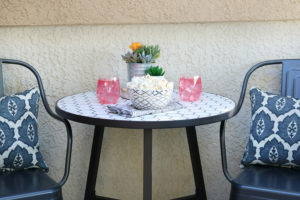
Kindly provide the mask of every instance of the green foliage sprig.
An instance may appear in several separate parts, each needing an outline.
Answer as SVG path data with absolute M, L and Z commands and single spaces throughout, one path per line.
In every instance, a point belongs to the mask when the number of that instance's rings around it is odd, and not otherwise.
M 158 66 L 151 66 L 146 72 L 146 74 L 149 74 L 151 76 L 163 76 L 165 73 L 165 71 L 161 68 Z

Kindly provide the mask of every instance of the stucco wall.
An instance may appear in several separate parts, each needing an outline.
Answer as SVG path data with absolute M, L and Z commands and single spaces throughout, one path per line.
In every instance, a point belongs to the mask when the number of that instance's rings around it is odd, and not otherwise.
M 167 70 L 166 77 L 170 80 L 175 81 L 177 88 L 179 76 L 189 72 L 200 74 L 203 80 L 203 89 L 207 92 L 219 93 L 237 101 L 243 76 L 252 65 L 263 60 L 283 58 L 299 58 L 300 46 L 300 21 L 280 22 L 217 23 L 201 24 L 159 25 L 120 25 L 84 26 L 4 27 L 0 28 L 0 57 L 20 59 L 28 62 L 37 68 L 43 78 L 46 92 L 53 109 L 56 100 L 64 96 L 89 90 L 95 90 L 98 76 L 102 74 L 115 74 L 119 76 L 122 83 L 126 81 L 126 66 L 120 55 L 126 52 L 131 41 L 140 41 L 146 44 L 159 44 L 161 48 L 161 57 L 158 63 Z M 142 171 L 143 141 L 142 132 L 138 130 L 106 129 L 100 167 L 100 172 L 97 183 L 97 193 L 106 196 L 127 200 L 142 200 Z M 154 130 L 153 153 L 153 200 L 164 200 L 190 194 L 194 191 L 191 167 L 184 129 Z M 218 124 L 197 127 L 205 181 L 209 200 L 220 200 L 227 199 L 230 188 L 223 175 L 221 169 L 218 133 Z M 93 127 L 72 122 L 74 138 L 71 173 L 68 181 L 64 188 L 64 196 L 66 200 L 83 200 L 84 191 L 92 140 Z M 64 148 L 65 136 L 63 127 L 48 117 L 42 108 L 39 117 L 41 148 L 50 167 L 50 174 L 57 179 L 63 172 Z M 229 121 L 227 140 L 230 170 L 236 174 L 239 170 L 238 165 L 241 158 L 249 128 L 250 115 L 244 107 L 240 114 L 235 118 Z M 6 68 L 4 72 L 7 93 L 24 89 L 26 84 L 33 85 L 32 77 L 25 73 L 20 73 L 19 69 Z M 278 78 L 281 72 L 277 69 L 268 72 L 264 75 L 257 73 L 261 80 L 251 84 L 271 87 L 273 92 L 279 89 Z
M 300 19 L 300 2 L 296 0 L 208 0 L 153 0 L 149 1 L 141 0 L 37 0 L 20 0 L 16 1 L 10 0 L 0 0 L 0 25 L 4 26 L 19 25 L 43 25 L 98 24 L 123 24 L 146 23 L 168 23 L 199 22 L 252 21 L 285 20 Z

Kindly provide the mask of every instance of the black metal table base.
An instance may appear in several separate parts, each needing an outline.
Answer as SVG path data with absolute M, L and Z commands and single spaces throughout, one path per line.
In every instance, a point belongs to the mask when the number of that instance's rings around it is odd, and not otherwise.
M 189 195 L 191 196 L 179 197 L 181 198 L 171 199 L 174 200 L 199 200 L 199 197 L 196 195 Z M 96 196 L 92 199 L 99 200 L 117 200 L 119 199 L 115 199 L 106 197 L 99 196 Z
M 190 153 L 195 184 L 196 190 L 194 195 L 187 196 L 174 199 L 175 200 L 205 200 L 207 199 L 206 195 L 201 163 L 199 150 L 195 126 L 186 127 L 186 131 L 189 149 Z M 116 199 L 106 197 L 96 196 L 95 189 L 98 172 L 101 150 L 103 139 L 104 127 L 100 126 L 95 126 L 93 142 L 88 174 L 85 196 L 84 200 L 114 200 Z M 143 200 L 152 200 L 152 129 L 144 129 L 144 157 L 143 188 Z
M 117 200 L 119 199 L 115 199 L 106 197 L 99 196 L 95 196 L 91 199 L 100 200 Z
M 195 195 L 197 194 L 193 195 L 177 198 L 171 200 L 197 200 L 202 199 L 198 196 L 200 195 Z

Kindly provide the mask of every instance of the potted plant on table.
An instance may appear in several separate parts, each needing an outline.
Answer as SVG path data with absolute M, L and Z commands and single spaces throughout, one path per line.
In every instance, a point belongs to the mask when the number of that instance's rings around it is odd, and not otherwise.
M 158 45 L 143 45 L 139 42 L 133 42 L 129 47 L 133 50 L 130 52 L 128 52 L 124 55 L 122 55 L 123 60 L 125 60 L 127 64 L 128 70 L 128 81 L 132 81 L 130 80 L 135 76 L 144 76 L 146 71 L 148 70 L 153 63 L 155 63 L 156 59 L 159 58 L 160 54 L 160 50 Z
M 152 110 L 161 109 L 167 106 L 171 99 L 174 85 L 173 82 L 169 82 L 165 79 L 164 75 L 165 73 L 163 69 L 158 66 L 151 66 L 146 72 L 146 76 L 134 77 L 131 82 L 127 83 L 128 92 L 129 94 L 129 98 L 131 101 L 133 106 L 138 109 L 145 110 Z
M 146 72 L 146 74 L 149 74 L 150 76 L 163 77 L 165 73 L 165 71 L 161 68 L 158 66 L 150 66 L 150 67 Z

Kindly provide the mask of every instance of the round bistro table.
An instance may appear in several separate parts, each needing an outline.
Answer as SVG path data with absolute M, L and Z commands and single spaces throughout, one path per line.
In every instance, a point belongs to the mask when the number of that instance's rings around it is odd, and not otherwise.
M 88 174 L 85 193 L 85 200 L 108 200 L 113 198 L 96 196 L 95 188 L 98 171 L 103 135 L 105 127 L 144 129 L 144 135 L 143 188 L 143 200 L 152 200 L 152 129 L 176 128 L 185 127 L 190 154 L 193 173 L 196 191 L 195 194 L 185 197 L 176 198 L 176 199 L 195 200 L 206 200 L 206 195 L 205 188 L 200 157 L 195 126 L 218 122 L 230 118 L 234 110 L 235 104 L 232 100 L 219 95 L 208 93 L 203 93 L 198 101 L 192 103 L 179 101 L 183 105 L 182 109 L 156 114 L 146 115 L 138 117 L 129 118 L 108 112 L 107 107 L 99 103 L 98 99 L 95 92 L 86 92 L 64 97 L 56 102 L 56 112 L 63 117 L 70 120 L 95 126 Z M 118 103 L 123 103 L 128 100 L 120 98 Z

